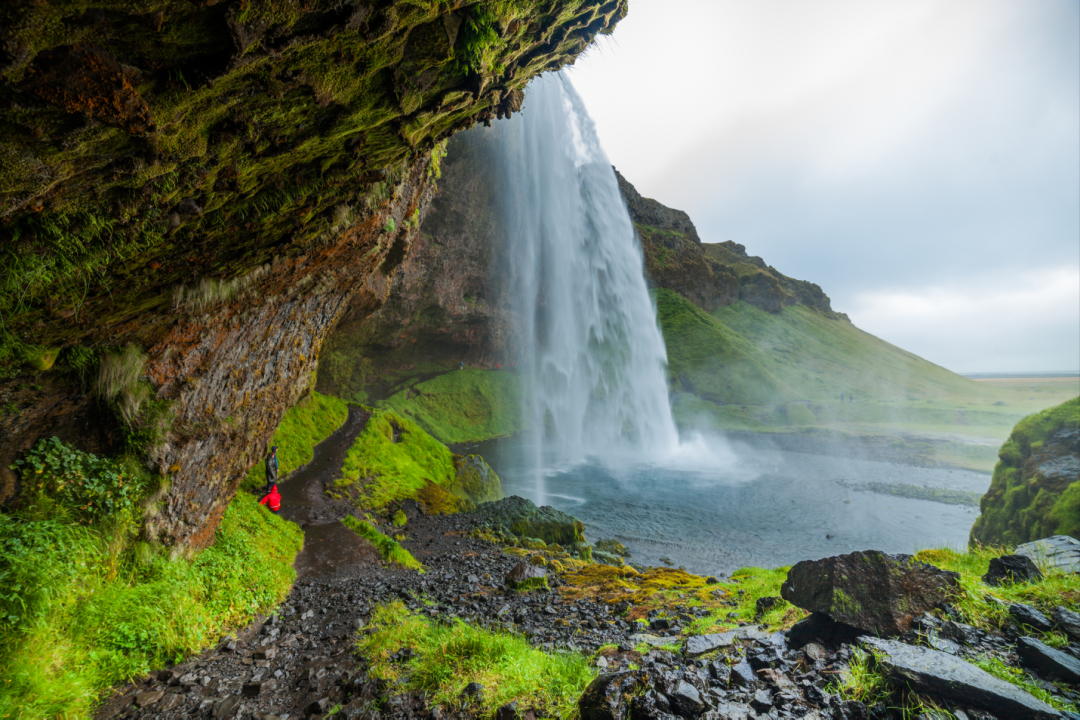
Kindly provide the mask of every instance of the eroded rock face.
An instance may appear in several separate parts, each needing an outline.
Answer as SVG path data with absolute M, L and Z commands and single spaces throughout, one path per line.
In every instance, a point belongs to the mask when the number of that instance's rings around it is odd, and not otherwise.
M 878 551 L 864 551 L 824 559 L 798 562 L 790 571 L 780 591 L 784 599 L 806 610 L 826 614 L 834 620 L 882 636 L 898 635 L 910 629 L 914 619 L 946 602 L 959 587 L 957 574 L 914 560 L 909 555 L 891 555 Z

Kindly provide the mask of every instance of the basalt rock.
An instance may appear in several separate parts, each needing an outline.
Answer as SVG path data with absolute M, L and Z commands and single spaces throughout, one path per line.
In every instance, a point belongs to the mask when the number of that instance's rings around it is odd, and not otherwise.
M 512 496 L 499 501 L 486 503 L 478 508 L 472 515 L 487 525 L 513 534 L 521 538 L 539 538 L 547 544 L 556 544 L 571 547 L 584 542 L 583 534 L 584 526 L 580 520 L 549 506 L 538 507 L 529 500 L 516 496 Z
M 1041 563 L 1049 569 L 1063 572 L 1080 573 L 1080 540 L 1074 537 L 1063 535 L 1055 536 L 1019 545 L 1016 550 L 1017 554 L 1026 556 L 1036 562 Z
M 505 579 L 506 586 L 512 589 L 533 589 L 534 586 L 540 585 L 546 582 L 547 571 L 545 568 L 536 566 L 529 563 L 521 562 L 508 572 Z
M 1021 664 L 1027 667 L 1035 669 L 1039 674 L 1049 676 L 1074 685 L 1080 685 L 1080 660 L 1074 657 L 1049 646 L 1036 638 L 1024 637 L 1017 642 L 1017 651 Z
M 983 582 L 992 586 L 996 586 L 1018 582 L 1034 582 L 1042 579 L 1042 575 L 1035 563 L 1028 557 L 1022 555 L 1007 555 L 997 558 L 990 559 L 988 571 L 982 578 Z
M 577 703 L 582 720 L 624 720 L 628 717 L 631 697 L 649 684 L 649 673 L 639 670 L 634 670 L 600 675 L 590 683 Z
M 946 602 L 958 588 L 958 575 L 915 560 L 906 555 L 888 555 L 879 551 L 865 551 L 816 560 L 798 562 L 789 572 L 786 580 L 780 588 L 783 599 L 803 609 L 826 614 L 835 620 L 881 636 L 898 635 L 908 630 L 916 617 Z

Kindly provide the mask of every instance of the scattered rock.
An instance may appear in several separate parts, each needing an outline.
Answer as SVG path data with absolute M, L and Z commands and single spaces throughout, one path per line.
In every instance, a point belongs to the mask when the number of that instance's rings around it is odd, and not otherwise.
M 528 589 L 532 586 L 542 582 L 546 582 L 547 570 L 542 567 L 536 566 L 526 562 L 520 562 L 506 575 L 505 584 L 512 589 Z
M 151 690 L 153 691 L 148 691 L 136 693 L 134 697 L 134 703 L 136 707 L 141 708 L 147 707 L 159 701 L 164 695 L 164 690 Z
M 692 636 L 687 639 L 684 651 L 690 657 L 696 657 L 718 649 L 731 646 L 736 640 L 766 640 L 770 634 L 752 626 L 746 626 L 722 633 Z
M 915 560 L 909 555 L 889 555 L 879 551 L 864 551 L 824 559 L 798 562 L 790 571 L 781 589 L 782 597 L 798 607 L 827 614 L 833 619 L 881 636 L 901 634 L 909 629 L 914 618 L 946 602 L 958 588 L 958 575 Z
M 678 645 L 680 641 L 677 636 L 669 636 L 665 637 L 644 633 L 635 633 L 630 636 L 630 641 L 636 644 L 644 643 L 654 647 L 665 647 Z
M 759 598 L 756 602 L 755 620 L 759 618 L 777 606 L 782 602 L 782 598 L 777 597 L 768 596 Z
M 967 662 L 946 653 L 879 638 L 862 637 L 859 642 L 874 653 L 880 666 L 896 681 L 905 685 L 914 691 L 949 705 L 986 711 L 1002 718 L 1011 717 L 1041 720 L 1061 717 L 1057 711 L 1012 684 L 997 678 Z
M 1035 608 L 1029 605 L 1018 603 L 1009 606 L 1009 613 L 1016 622 L 1023 626 L 1027 626 L 1042 631 L 1048 631 L 1052 629 L 1053 625 L 1049 619 Z
M 669 700 L 679 713 L 685 716 L 695 716 L 706 709 L 706 705 L 697 689 L 691 684 L 680 679 L 672 691 L 668 696 Z
M 1026 556 L 1045 568 L 1049 570 L 1059 570 L 1065 572 L 1080 573 L 1080 540 L 1066 535 L 1056 535 L 1049 538 L 1021 544 L 1016 549 L 1016 554 Z
M 1031 558 L 1025 555 L 1006 555 L 998 558 L 994 558 L 990 560 L 988 572 L 981 579 L 987 584 L 993 586 L 1018 582 L 1036 582 L 1042 579 L 1042 574 Z
M 1052 618 L 1057 625 L 1066 635 L 1073 642 L 1080 643 L 1080 613 L 1074 612 L 1058 605 L 1051 613 Z
M 1071 684 L 1080 684 L 1080 660 L 1047 645 L 1036 638 L 1028 637 L 1021 637 L 1017 643 L 1017 653 L 1023 666 L 1037 670 L 1041 674 L 1045 674 Z
M 635 693 L 646 687 L 649 679 L 648 673 L 639 670 L 600 675 L 590 683 L 579 700 L 578 705 L 582 720 L 625 720 L 629 712 L 629 699 L 628 694 Z

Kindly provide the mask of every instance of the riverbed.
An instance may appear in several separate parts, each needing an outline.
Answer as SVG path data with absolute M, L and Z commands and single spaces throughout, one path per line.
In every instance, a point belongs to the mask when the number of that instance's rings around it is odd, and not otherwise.
M 978 507 L 888 494 L 888 489 L 916 488 L 981 494 L 989 487 L 990 475 L 966 470 L 918 467 L 870 460 L 840 458 L 749 446 L 716 438 L 715 461 L 677 468 L 645 463 L 616 468 L 593 461 L 548 466 L 539 479 L 521 460 L 528 455 L 523 438 L 489 442 L 469 450 L 482 455 L 500 475 L 505 493 L 556 507 L 583 520 L 589 541 L 615 538 L 632 550 L 634 562 L 649 565 L 671 564 L 699 574 L 726 575 L 743 566 L 774 567 L 868 548 L 909 554 L 926 547 L 966 547 L 969 529 L 978 515 Z

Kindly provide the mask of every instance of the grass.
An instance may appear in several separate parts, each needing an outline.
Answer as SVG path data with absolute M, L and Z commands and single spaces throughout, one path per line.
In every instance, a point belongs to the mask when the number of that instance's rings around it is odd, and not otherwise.
M 370 660 L 372 674 L 390 680 L 400 679 L 410 688 L 427 693 L 432 703 L 448 708 L 460 708 L 459 695 L 469 682 L 479 682 L 484 688 L 478 708 L 480 717 L 490 717 L 499 706 L 514 701 L 519 702 L 519 710 L 539 709 L 545 717 L 576 717 L 578 698 L 595 675 L 586 657 L 578 654 L 548 654 L 534 648 L 522 637 L 471 626 L 457 619 L 447 626 L 410 613 L 401 602 L 395 601 L 375 608 L 368 627 L 357 643 L 359 651 Z M 403 664 L 394 663 L 389 657 L 402 648 L 411 648 L 416 655 Z
M 412 554 L 393 539 L 383 534 L 369 523 L 351 516 L 347 516 L 341 520 L 343 524 L 358 535 L 371 543 L 376 549 L 385 562 L 424 573 L 425 568 Z
M 1007 665 L 997 657 L 987 656 L 973 662 L 976 666 L 1000 679 L 1016 685 L 1043 702 L 1048 704 L 1058 710 L 1074 713 L 1079 712 L 1076 704 L 1065 703 L 1034 683 L 1021 669 Z
M 284 479 L 290 472 L 312 461 L 315 446 L 328 437 L 344 423 L 348 415 L 348 408 L 346 403 L 337 398 L 314 392 L 286 412 L 272 439 L 271 445 L 278 445 L 279 479 Z M 265 485 L 264 463 L 260 462 L 250 469 L 242 484 L 244 489 L 255 490 Z
M 825 433 L 845 439 L 884 438 L 909 445 L 905 450 L 932 463 L 992 471 L 998 449 L 1016 423 L 1030 413 L 1063 401 L 1080 393 L 1080 378 L 984 383 L 965 378 L 874 337 L 851 324 L 800 305 L 786 307 L 774 315 L 742 301 L 707 313 L 673 291 L 656 290 L 658 317 L 668 350 L 670 382 L 675 393 L 674 414 L 680 425 L 707 429 L 810 434 Z
M 522 420 L 519 379 L 514 373 L 467 368 L 453 370 L 394 394 L 380 405 L 391 409 L 400 416 L 408 418 L 433 436 L 446 443 L 460 443 L 484 440 L 511 435 L 521 431 Z
M 39 518 L 32 509 L 18 514 L 0 514 L 0 605 L 0 717 L 86 717 L 91 715 L 100 695 L 110 687 L 195 654 L 230 630 L 248 622 L 255 613 L 269 610 L 285 597 L 295 577 L 291 564 L 303 541 L 299 529 L 271 514 L 243 492 L 227 508 L 213 545 L 192 558 L 171 559 L 166 549 L 137 540 L 137 517 L 120 515 L 92 526 L 74 525 L 54 513 Z

